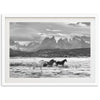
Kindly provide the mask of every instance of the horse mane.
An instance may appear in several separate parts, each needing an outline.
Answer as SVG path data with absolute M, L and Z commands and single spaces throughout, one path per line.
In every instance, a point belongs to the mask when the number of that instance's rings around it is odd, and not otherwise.
M 67 61 L 65 58 L 63 61 Z
M 56 61 L 53 59 L 52 59 L 48 62 L 52 61 Z

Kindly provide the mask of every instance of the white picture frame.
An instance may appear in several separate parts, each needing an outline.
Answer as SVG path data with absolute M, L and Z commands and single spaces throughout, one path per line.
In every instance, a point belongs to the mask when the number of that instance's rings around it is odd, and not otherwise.
M 95 36 L 97 33 L 97 26 L 98 28 L 97 23 L 97 15 L 64 15 L 66 14 L 62 15 L 63 14 L 59 15 L 55 15 L 57 14 L 49 15 L 46 14 L 42 15 L 2 15 L 2 42 L 1 40 L 2 44 L 2 86 L 97 86 L 98 84 L 98 69 L 96 65 L 95 64 L 95 60 L 96 56 L 95 51 L 95 40 L 96 36 Z M 92 77 L 87 79 L 85 78 L 81 80 L 81 78 L 77 80 L 76 78 L 69 80 L 71 79 L 67 79 L 70 81 L 66 82 L 59 82 L 63 80 L 61 78 L 60 81 L 56 82 L 52 82 L 56 79 L 55 78 L 50 80 L 50 82 L 44 82 L 44 80 L 49 80 L 47 79 L 39 79 L 42 81 L 40 81 L 37 79 L 31 79 L 33 80 L 20 78 L 14 78 L 14 80 L 11 79 L 13 78 L 9 78 L 8 73 L 9 74 L 8 70 L 7 70 L 9 66 L 8 67 L 9 63 L 8 61 L 9 59 L 9 54 L 7 53 L 8 51 L 9 43 L 8 39 L 9 41 L 9 34 L 5 33 L 7 32 L 6 27 L 7 29 L 6 24 L 9 22 L 13 21 L 18 18 L 20 18 L 20 20 L 15 20 L 18 21 L 24 22 L 25 20 L 25 18 L 32 18 L 30 19 L 39 18 L 52 18 L 50 19 L 54 18 L 58 18 L 58 20 L 61 18 L 72 18 L 73 21 L 74 18 L 78 18 L 80 19 L 79 22 L 81 19 L 82 18 L 93 18 L 93 20 L 91 20 L 89 19 L 89 23 L 90 21 L 93 25 L 91 29 L 93 34 L 91 34 L 91 56 L 92 54 L 91 59 L 92 64 L 91 66 L 93 67 L 92 71 L 93 69 Z M 10 18 L 11 21 L 5 19 Z M 78 80 L 75 82 L 73 81 Z M 7 80 L 8 77 L 9 79 Z M 78 81 L 79 80 L 81 81 Z M 35 81 L 37 82 L 34 82 Z M 86 81 L 88 82 L 85 82 Z

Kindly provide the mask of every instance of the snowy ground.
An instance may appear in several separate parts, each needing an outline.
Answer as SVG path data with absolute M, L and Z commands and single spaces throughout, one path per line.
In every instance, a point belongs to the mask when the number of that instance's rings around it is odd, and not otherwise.
M 54 63 L 53 67 L 42 67 L 42 69 L 39 69 L 41 68 L 36 65 L 39 63 L 40 60 L 50 61 L 48 60 L 55 59 L 57 61 L 63 61 L 61 60 L 66 59 L 64 58 L 11 58 L 10 61 L 10 77 L 15 78 L 23 78 L 21 77 L 26 78 L 65 78 L 69 77 L 76 78 L 80 77 L 84 78 L 86 77 L 90 77 L 90 58 L 83 57 L 85 58 L 65 58 L 67 59 L 68 62 L 64 64 L 63 68 L 62 66 L 58 66 L 57 68 Z

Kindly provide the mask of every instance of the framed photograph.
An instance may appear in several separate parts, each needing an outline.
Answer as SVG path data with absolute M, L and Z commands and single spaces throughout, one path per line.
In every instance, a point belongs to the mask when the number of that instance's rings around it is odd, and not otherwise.
M 59 15 L 3 15 L 2 18 L 2 85 L 13 86 L 19 85 L 20 86 L 72 86 L 97 85 L 97 69 L 95 65 L 95 46 L 96 24 L 96 16 L 92 15 Z

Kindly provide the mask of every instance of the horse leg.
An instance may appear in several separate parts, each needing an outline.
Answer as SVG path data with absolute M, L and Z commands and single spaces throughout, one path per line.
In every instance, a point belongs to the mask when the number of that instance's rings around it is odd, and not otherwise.
M 57 62 L 55 66 L 57 67 L 58 66 Z
M 64 67 L 64 64 L 62 64 L 62 67 Z
M 35 64 L 32 68 L 32 71 L 34 74 L 35 66 L 36 68 Z
M 47 65 L 47 70 L 49 70 L 49 65 Z
M 42 66 L 40 66 L 40 70 L 42 74 Z

